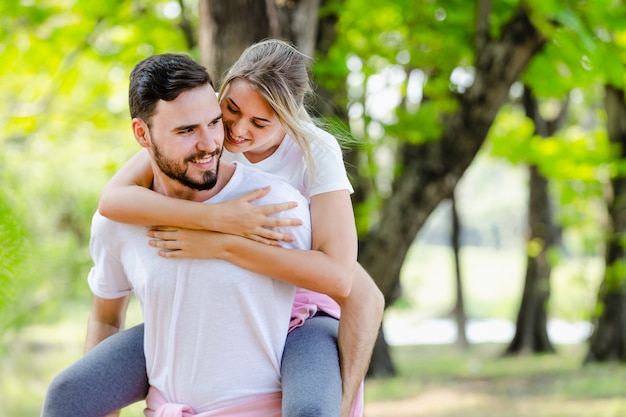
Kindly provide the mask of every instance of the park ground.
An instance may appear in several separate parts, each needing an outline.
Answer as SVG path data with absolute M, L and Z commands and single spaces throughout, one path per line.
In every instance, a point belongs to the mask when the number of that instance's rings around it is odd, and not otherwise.
M 468 351 L 460 351 L 453 344 L 392 346 L 391 350 L 398 373 L 396 377 L 380 379 L 367 379 L 365 417 L 540 417 L 626 417 L 626 366 L 613 363 L 582 365 L 586 349 L 585 344 L 557 345 L 557 354 L 510 358 L 500 356 L 505 345 L 494 343 L 473 344 Z M 37 417 L 39 413 L 47 385 L 56 372 L 72 362 L 81 355 L 81 342 L 83 327 L 71 322 L 50 326 L 26 328 L 12 340 L 0 363 L 0 417 Z M 123 411 L 122 417 L 142 417 L 143 404 L 138 403 Z
M 473 333 L 471 348 L 466 351 L 456 349 L 449 314 L 453 292 L 449 250 L 441 247 L 418 247 L 411 253 L 403 274 L 404 297 L 386 312 L 385 329 L 398 375 L 391 378 L 366 380 L 365 417 L 523 417 L 626 417 L 626 365 L 613 363 L 582 365 L 587 349 L 585 311 L 591 310 L 599 275 L 599 259 L 573 259 L 561 265 L 554 275 L 551 303 L 551 320 L 560 324 L 557 329 L 569 328 L 569 333 L 554 333 L 556 354 L 519 357 L 502 357 L 515 315 L 523 276 L 523 261 L 520 251 L 494 251 L 487 249 L 465 248 L 462 254 L 464 264 L 466 303 L 471 321 L 483 332 Z M 63 319 L 50 323 L 29 323 L 18 331 L 3 334 L 0 355 L 0 417 L 38 417 L 48 384 L 54 375 L 80 357 L 89 307 L 88 303 L 66 304 Z M 142 417 L 143 404 L 139 403 L 124 410 L 121 417 Z M 135 304 L 129 312 L 127 325 L 141 321 L 139 310 Z

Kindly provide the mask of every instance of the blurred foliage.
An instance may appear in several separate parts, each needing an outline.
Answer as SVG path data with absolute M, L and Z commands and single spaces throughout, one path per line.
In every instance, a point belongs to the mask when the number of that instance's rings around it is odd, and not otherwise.
M 397 153 L 402 142 L 420 143 L 439 139 L 448 116 L 456 110 L 458 96 L 472 84 L 475 55 L 476 3 L 457 0 L 445 2 L 394 0 L 372 7 L 364 0 L 351 0 L 341 3 L 337 40 L 326 57 L 316 67 L 317 79 L 331 91 L 338 91 L 334 102 L 347 106 L 353 135 L 360 140 L 363 153 L 358 169 L 361 176 L 372 179 L 376 187 L 371 197 L 377 202 L 367 201 L 357 211 L 361 234 L 374 224 L 372 207 L 378 207 L 390 192 L 393 179 L 399 172 Z M 547 45 L 533 60 L 511 93 L 511 104 L 503 107 L 489 134 L 486 151 L 515 163 L 536 163 L 544 174 L 554 179 L 566 205 L 573 190 L 585 189 L 586 194 L 579 196 L 591 202 L 600 197 L 600 184 L 607 180 L 607 165 L 613 162 L 603 124 L 601 85 L 607 81 L 619 87 L 624 81 L 626 11 L 621 1 L 605 0 L 595 3 L 572 0 L 510 0 L 492 3 L 489 18 L 489 36 L 498 37 L 502 27 L 520 7 L 526 8 L 533 22 L 547 36 Z M 525 116 L 519 104 L 523 83 L 529 86 L 541 101 L 547 119 L 561 101 L 571 96 L 567 129 L 548 141 L 534 137 L 534 126 Z M 346 95 L 339 86 L 340 74 L 347 78 Z
M 17 297 L 17 289 L 20 285 L 20 268 L 25 258 L 25 252 L 26 248 L 24 227 L 14 205 L 9 199 L 7 194 L 0 194 L 0 243 L 0 282 L 0 306 L 7 306 L 1 310 L 6 310 L 0 316 L 0 334 L 11 322 L 13 318 L 14 310 L 7 308 L 13 304 Z
M 197 58 L 180 26 L 183 17 L 197 25 L 198 0 L 114 0 L 100 3 L 83 0 L 23 0 L 0 3 L 0 52 L 3 64 L 0 70 L 0 178 L 4 192 L 2 203 L 2 265 L 0 307 L 2 322 L 38 321 L 55 318 L 60 304 L 67 300 L 87 300 L 90 294 L 84 280 L 91 264 L 88 249 L 90 219 L 105 181 L 137 148 L 131 135 L 127 105 L 127 75 L 135 63 L 150 54 L 166 52 L 186 52 Z M 372 197 L 356 210 L 361 233 L 375 225 L 375 211 L 391 192 L 393 180 L 400 170 L 398 153 L 403 142 L 420 143 L 439 139 L 448 116 L 456 110 L 458 97 L 472 84 L 475 55 L 475 1 L 390 0 L 373 6 L 368 0 L 326 1 L 322 13 L 338 13 L 337 38 L 326 56 L 316 57 L 315 80 L 334 93 L 333 104 L 347 109 L 351 132 L 363 150 L 358 161 L 358 174 L 372 182 Z M 623 168 L 616 162 L 604 128 L 602 84 L 624 85 L 626 51 L 626 14 L 622 2 L 607 0 L 589 2 L 578 0 L 506 0 L 491 3 L 489 35 L 497 38 L 503 26 L 519 7 L 524 7 L 549 41 L 511 91 L 510 103 L 503 107 L 490 131 L 485 152 L 517 164 L 535 163 L 552 181 L 562 224 L 579 236 L 584 253 L 594 254 L 602 237 L 603 208 L 602 191 L 610 177 Z M 549 119 L 567 97 L 569 117 L 564 128 L 551 138 L 538 138 L 519 104 L 523 82 L 540 98 L 542 112 Z
M 91 263 L 88 249 L 90 222 L 101 191 L 107 179 L 138 148 L 131 134 L 127 104 L 127 76 L 135 62 L 154 53 L 169 52 L 186 52 L 185 38 L 177 25 L 180 18 L 179 2 L 150 0 L 97 2 L 44 0 L 25 2 L 1 2 L 0 7 L 0 51 L 3 64 L 0 71 L 0 179 L 6 197 L 2 202 L 1 227 L 3 272 L 1 276 L 0 323 L 13 325 L 55 319 L 61 312 L 60 305 L 70 300 L 87 300 L 90 296 L 85 282 Z M 197 13 L 197 6 L 191 3 L 191 8 Z

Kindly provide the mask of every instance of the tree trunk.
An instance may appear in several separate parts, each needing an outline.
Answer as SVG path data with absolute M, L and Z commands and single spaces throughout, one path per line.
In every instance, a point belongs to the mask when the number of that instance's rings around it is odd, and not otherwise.
M 612 194 L 608 204 L 610 224 L 607 236 L 605 262 L 605 272 L 598 296 L 598 302 L 601 312 L 598 317 L 594 318 L 594 329 L 590 341 L 590 348 L 585 362 L 611 360 L 626 361 L 626 277 L 624 273 L 624 260 L 625 252 L 623 240 L 626 232 L 626 176 L 621 168 L 611 181 Z M 605 86 L 605 104 L 607 115 L 607 127 L 610 141 L 619 147 L 619 158 L 618 163 L 623 164 L 626 157 L 626 104 L 624 91 L 610 86 Z
M 247 46 L 266 38 L 274 38 L 286 40 L 296 45 L 300 51 L 308 55 L 313 55 L 318 37 L 318 29 L 320 0 L 297 0 L 285 2 L 250 0 L 200 0 L 200 28 L 199 43 L 201 54 L 201 62 L 218 83 L 223 74 Z
M 462 280 L 460 264 L 460 244 L 461 226 L 459 220 L 455 195 L 453 191 L 451 198 L 452 203 L 451 206 L 452 230 L 451 238 L 454 257 L 456 292 L 456 302 L 453 310 L 457 325 L 457 332 L 456 345 L 462 349 L 467 350 L 469 346 L 466 331 L 466 325 L 467 319 L 464 306 L 464 301 Z
M 460 97 L 458 111 L 445 123 L 446 127 L 440 140 L 417 145 L 405 144 L 401 153 L 405 158 L 399 163 L 403 167 L 402 174 L 395 179 L 391 196 L 383 206 L 379 226 L 367 236 L 360 247 L 359 258 L 362 264 L 374 278 L 384 294 L 390 293 L 398 285 L 400 272 L 405 256 L 420 228 L 434 209 L 443 199 L 448 197 L 484 142 L 487 133 L 500 107 L 507 101 L 511 85 L 515 82 L 530 60 L 544 45 L 544 38 L 531 23 L 525 12 L 521 9 L 502 30 L 500 39 L 488 41 L 476 57 L 475 79 L 473 85 Z
M 536 352 L 555 352 L 547 333 L 547 305 L 550 293 L 549 283 L 550 269 L 547 254 L 550 247 L 549 229 L 551 222 L 548 197 L 547 180 L 538 171 L 536 166 L 529 166 L 530 175 L 529 186 L 530 190 L 529 207 L 529 233 L 527 245 L 527 265 L 524 288 L 521 303 L 516 322 L 516 331 L 513 339 L 507 348 L 504 354 L 528 354 Z
M 548 257 L 549 249 L 556 247 L 558 234 L 554 224 L 547 179 L 541 174 L 536 165 L 530 165 L 529 170 L 529 189 L 528 222 L 529 234 L 527 238 L 527 268 L 522 299 L 516 322 L 516 331 L 514 337 L 507 348 L 504 354 L 525 354 L 555 351 L 547 332 L 548 303 L 550 295 L 550 280 L 551 268 Z M 537 101 L 529 89 L 525 87 L 524 94 L 524 106 L 527 116 L 535 123 L 535 133 L 543 137 L 551 136 L 562 127 L 565 118 L 567 107 L 567 102 L 565 102 L 556 118 L 549 122 L 543 119 L 539 112 Z
M 268 8 L 265 1 L 251 0 L 231 0 L 227 1 L 213 0 L 200 0 L 200 27 L 199 42 L 201 61 L 213 78 L 216 83 L 220 82 L 223 74 L 247 46 L 272 35 L 269 28 L 274 24 L 268 14 Z
M 376 281 L 379 287 L 386 296 L 399 287 L 400 271 L 405 257 L 419 230 L 431 213 L 444 198 L 448 197 L 482 145 L 489 129 L 502 104 L 507 101 L 511 85 L 516 81 L 531 59 L 544 45 L 545 39 L 532 24 L 524 10 L 520 10 L 502 30 L 499 40 L 486 40 L 476 55 L 475 79 L 473 85 L 459 97 L 459 107 L 455 114 L 445 123 L 446 127 L 440 140 L 417 145 L 405 144 L 401 153 L 404 157 L 402 174 L 394 180 L 393 192 L 382 208 L 379 226 L 362 241 L 359 252 L 359 261 Z

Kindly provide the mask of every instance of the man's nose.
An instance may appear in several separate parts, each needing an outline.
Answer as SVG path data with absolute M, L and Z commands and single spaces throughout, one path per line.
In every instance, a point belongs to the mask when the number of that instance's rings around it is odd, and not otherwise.
M 217 137 L 219 132 L 215 131 L 215 129 L 209 130 L 211 129 L 202 129 L 199 133 L 197 142 L 196 146 L 198 150 L 209 152 L 212 152 L 220 146 L 219 142 Z

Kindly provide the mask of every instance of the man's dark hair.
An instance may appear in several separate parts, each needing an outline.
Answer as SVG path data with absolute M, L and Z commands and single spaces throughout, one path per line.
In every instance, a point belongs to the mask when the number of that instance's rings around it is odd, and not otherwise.
M 149 125 L 154 114 L 158 100 L 170 101 L 175 100 L 181 93 L 194 88 L 206 85 L 213 85 L 211 78 L 204 67 L 185 54 L 161 54 L 148 57 L 136 64 L 130 75 L 129 98 L 129 105 L 131 118 L 140 118 Z

